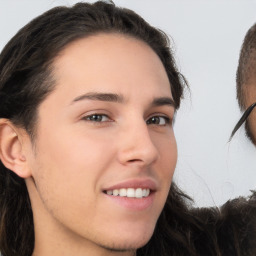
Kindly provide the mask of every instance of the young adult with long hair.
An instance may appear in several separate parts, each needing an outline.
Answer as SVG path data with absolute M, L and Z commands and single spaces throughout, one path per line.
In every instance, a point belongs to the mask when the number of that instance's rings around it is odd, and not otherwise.
M 0 247 L 3 255 L 131 255 L 139 248 L 143 247 L 137 255 L 166 255 L 172 250 L 166 237 L 173 236 L 179 241 L 174 247 L 186 249 L 188 240 L 167 225 L 173 214 L 185 216 L 186 211 L 175 210 L 175 206 L 169 206 L 171 199 L 167 199 L 176 162 L 177 152 L 172 126 L 173 117 L 180 104 L 184 81 L 182 76 L 177 72 L 167 36 L 162 32 L 152 27 L 132 11 L 116 7 L 110 3 L 98 2 L 93 4 L 79 3 L 72 7 L 58 7 L 50 10 L 32 21 L 18 32 L 3 49 L 0 58 L 0 155 L 1 159 L 0 214 Z M 177 207 L 182 203 L 177 200 Z M 167 210 L 162 212 L 164 205 Z M 171 197 L 180 192 L 176 191 Z M 193 251 L 188 247 L 186 251 Z

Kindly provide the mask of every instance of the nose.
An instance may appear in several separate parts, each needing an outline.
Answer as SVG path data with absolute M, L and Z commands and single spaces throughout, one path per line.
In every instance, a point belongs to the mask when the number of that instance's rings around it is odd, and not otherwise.
M 150 135 L 148 127 L 145 121 L 143 119 L 141 122 L 128 126 L 123 130 L 121 138 L 119 138 L 119 149 L 118 156 L 119 162 L 125 165 L 131 164 L 141 166 L 139 167 L 147 166 L 151 165 L 158 159 L 159 155 L 157 148 L 154 144 Z

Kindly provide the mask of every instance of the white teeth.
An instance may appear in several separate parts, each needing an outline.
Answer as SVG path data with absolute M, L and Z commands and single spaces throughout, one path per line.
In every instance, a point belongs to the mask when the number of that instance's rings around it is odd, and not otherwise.
M 128 188 L 127 191 L 127 197 L 135 197 L 135 189 L 133 188 Z
M 119 190 L 115 189 L 113 191 L 113 195 L 116 196 L 120 195 L 119 194 Z
M 108 190 L 107 193 L 109 195 L 113 195 L 113 191 L 112 190 Z
M 142 189 L 141 188 L 137 188 L 135 191 L 135 197 L 138 198 L 142 198 Z
M 119 194 L 119 196 L 123 197 L 127 196 L 127 190 L 123 188 L 124 189 L 120 189 Z
M 120 189 L 108 190 L 105 192 L 109 195 L 125 197 L 133 198 L 137 198 L 148 197 L 150 193 L 150 189 L 146 189 L 138 188 L 134 189 L 134 188 L 122 188 Z

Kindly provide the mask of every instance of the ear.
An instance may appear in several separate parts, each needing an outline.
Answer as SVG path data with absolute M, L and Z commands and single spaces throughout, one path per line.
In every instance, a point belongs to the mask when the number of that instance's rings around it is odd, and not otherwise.
M 24 144 L 26 140 L 24 142 L 24 137 L 25 131 L 22 132 L 20 128 L 15 127 L 9 120 L 5 119 L 0 119 L 0 159 L 5 167 L 12 171 L 22 178 L 27 178 L 31 176 L 30 170 L 29 170 L 24 150 Z

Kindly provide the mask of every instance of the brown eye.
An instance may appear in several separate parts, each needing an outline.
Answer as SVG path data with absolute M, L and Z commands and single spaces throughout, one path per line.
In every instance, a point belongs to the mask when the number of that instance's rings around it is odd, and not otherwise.
M 163 126 L 170 123 L 170 119 L 168 117 L 158 116 L 154 116 L 152 117 L 145 122 L 149 125 L 150 125 L 150 124 Z
M 105 122 L 110 121 L 110 119 L 107 115 L 103 114 L 94 114 L 87 116 L 83 118 L 85 120 L 95 122 Z

